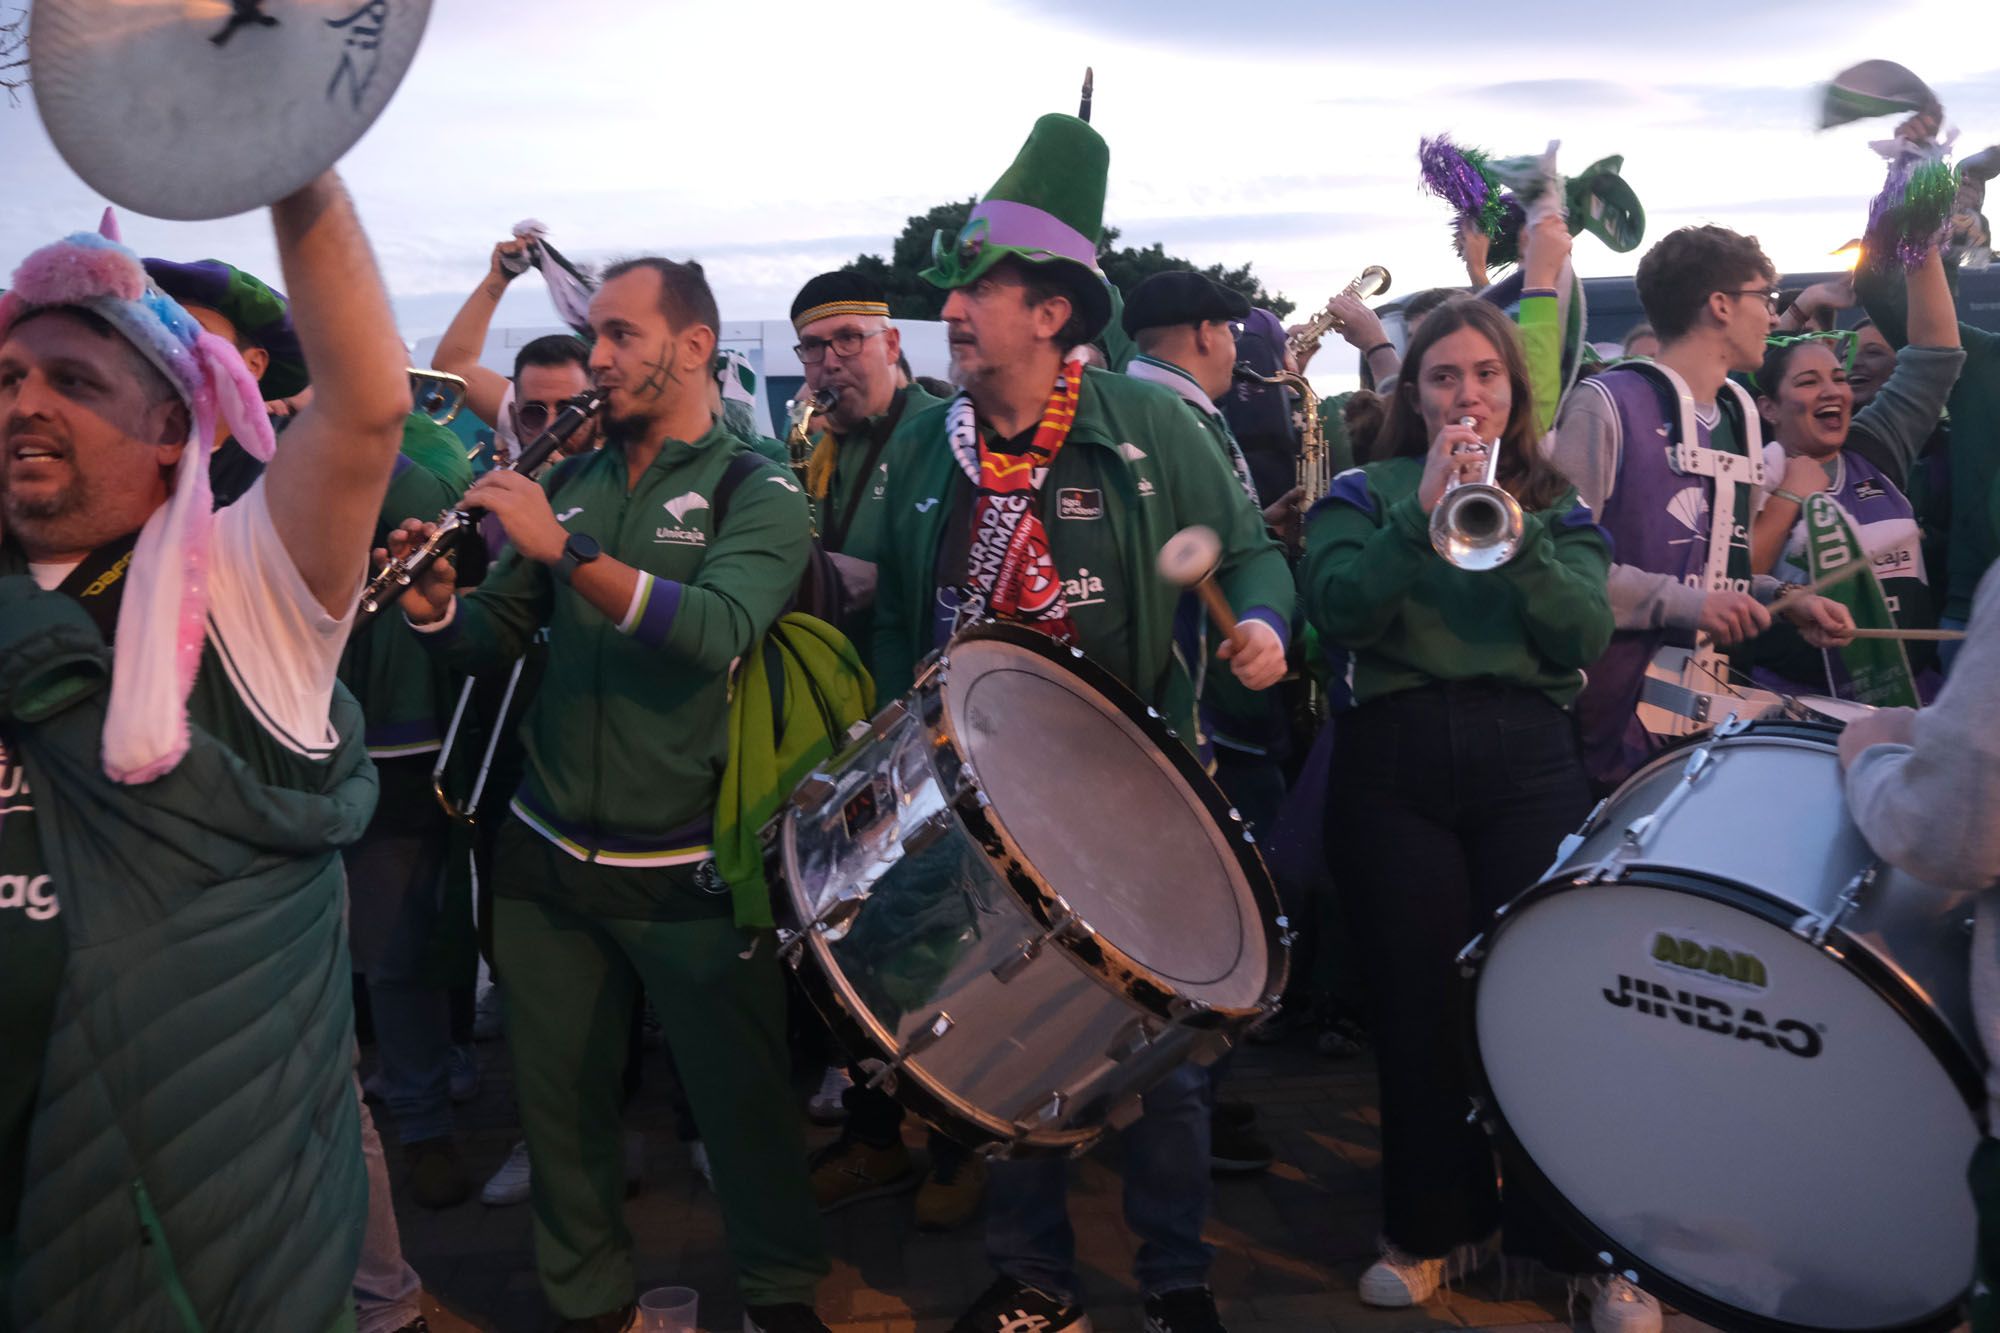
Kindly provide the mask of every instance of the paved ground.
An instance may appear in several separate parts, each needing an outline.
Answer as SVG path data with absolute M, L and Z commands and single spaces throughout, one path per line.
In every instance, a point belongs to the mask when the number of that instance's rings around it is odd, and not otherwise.
M 1343 1063 L 1320 1059 L 1302 1035 L 1277 1046 L 1246 1048 L 1232 1071 L 1228 1095 L 1255 1103 L 1279 1161 L 1266 1175 L 1218 1180 L 1208 1237 L 1219 1250 L 1212 1281 L 1229 1333 L 1394 1332 L 1438 1328 L 1506 1328 L 1532 1333 L 1571 1328 L 1560 1283 L 1524 1294 L 1501 1292 L 1496 1278 L 1482 1276 L 1414 1311 L 1379 1311 L 1361 1306 L 1355 1294 L 1355 1278 L 1374 1256 L 1378 1209 L 1379 1137 L 1373 1071 L 1366 1059 Z M 832 1276 L 822 1289 L 820 1312 L 841 1333 L 941 1333 L 992 1277 L 984 1262 L 979 1222 L 944 1236 L 918 1232 L 911 1226 L 908 1195 L 857 1204 L 835 1215 Z M 646 1182 L 626 1214 L 638 1242 L 641 1287 L 691 1285 L 701 1293 L 701 1327 L 721 1333 L 741 1327 L 717 1210 L 674 1135 L 663 1062 L 650 1056 L 645 1089 L 627 1122 L 647 1136 Z M 437 1296 L 474 1325 L 501 1333 L 539 1333 L 552 1322 L 531 1268 L 528 1207 L 488 1209 L 475 1200 L 442 1213 L 401 1207 L 405 1252 Z M 1141 1317 L 1129 1278 L 1135 1243 L 1122 1222 L 1115 1146 L 1078 1163 L 1071 1198 L 1086 1303 L 1095 1327 L 1114 1333 L 1139 1329 Z M 467 1160 L 480 1181 L 507 1155 L 517 1124 L 503 1044 L 480 1045 L 484 1077 L 480 1099 L 461 1110 Z M 1667 1333 L 1693 1333 L 1707 1326 L 1670 1313 Z M 391 1171 L 402 1180 L 392 1145 Z

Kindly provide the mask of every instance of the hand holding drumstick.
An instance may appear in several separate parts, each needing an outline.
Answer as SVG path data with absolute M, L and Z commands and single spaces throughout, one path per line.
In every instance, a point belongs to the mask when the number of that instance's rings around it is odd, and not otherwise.
M 1250 690 L 1264 690 L 1279 682 L 1286 672 L 1286 650 L 1282 637 L 1269 623 L 1257 618 L 1239 622 L 1213 577 L 1221 555 L 1221 541 L 1212 529 L 1197 525 L 1181 530 L 1162 547 L 1157 561 L 1160 574 L 1169 582 L 1194 591 L 1228 641 L 1217 651 L 1217 659 L 1229 662 L 1236 677 Z

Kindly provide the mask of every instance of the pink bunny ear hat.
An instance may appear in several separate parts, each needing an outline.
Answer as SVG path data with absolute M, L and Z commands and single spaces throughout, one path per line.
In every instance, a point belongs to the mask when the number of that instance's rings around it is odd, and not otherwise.
M 189 409 L 192 431 L 176 467 L 169 498 L 144 524 L 134 552 L 118 616 L 112 684 L 102 743 L 103 770 L 115 781 L 132 784 L 148 782 L 172 770 L 189 748 L 187 705 L 203 647 L 208 599 L 208 559 L 213 520 L 208 475 L 210 444 L 219 418 L 252 456 L 268 462 L 276 444 L 256 383 L 234 347 L 202 329 L 183 308 L 149 282 L 139 257 L 120 243 L 115 220 L 107 208 L 98 233 L 79 232 L 33 252 L 13 274 L 10 290 L 0 297 L 0 340 L 29 313 L 62 306 L 90 310 L 107 321 L 167 377 Z

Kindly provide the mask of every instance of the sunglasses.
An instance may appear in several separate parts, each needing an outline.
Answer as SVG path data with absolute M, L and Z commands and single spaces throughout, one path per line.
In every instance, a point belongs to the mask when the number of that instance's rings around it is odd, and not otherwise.
M 570 400 L 558 400 L 551 402 L 537 400 L 517 401 L 512 406 L 519 432 L 525 435 L 541 433 Z

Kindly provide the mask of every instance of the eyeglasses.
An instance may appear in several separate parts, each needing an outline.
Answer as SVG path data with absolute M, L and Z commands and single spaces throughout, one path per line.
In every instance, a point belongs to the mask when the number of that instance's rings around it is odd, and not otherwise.
M 1727 291 L 1723 294 L 1742 297 L 1747 296 L 1756 297 L 1762 300 L 1771 314 L 1775 316 L 1781 312 L 1782 292 L 1774 287 L 1767 289 L 1744 289 Z
M 830 339 L 810 337 L 803 338 L 794 349 L 801 363 L 807 365 L 818 364 L 823 361 L 829 347 L 842 358 L 852 357 L 860 351 L 864 342 L 883 333 L 887 329 L 878 329 L 865 333 L 853 330 L 843 330 Z

